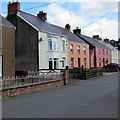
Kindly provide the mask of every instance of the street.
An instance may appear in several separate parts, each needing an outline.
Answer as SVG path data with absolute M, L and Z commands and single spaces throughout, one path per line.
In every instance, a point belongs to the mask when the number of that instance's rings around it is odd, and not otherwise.
M 36 91 L 21 95 L 13 97 L 11 97 L 3 98 L 3 118 L 117 118 L 118 116 L 118 73 L 113 74 L 102 77 L 89 80 L 81 81 L 76 82 L 75 84 L 71 84 L 66 86 L 62 86 L 54 88 L 47 89 L 39 91 Z

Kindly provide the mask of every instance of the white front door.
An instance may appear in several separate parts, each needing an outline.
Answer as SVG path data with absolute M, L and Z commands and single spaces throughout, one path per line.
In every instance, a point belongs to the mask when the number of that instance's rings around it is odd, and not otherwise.
M 0 56 L 0 78 L 2 75 L 2 56 Z

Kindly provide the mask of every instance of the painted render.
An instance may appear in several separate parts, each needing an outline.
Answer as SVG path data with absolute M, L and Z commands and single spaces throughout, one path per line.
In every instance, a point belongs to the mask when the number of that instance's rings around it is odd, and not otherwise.
M 77 43 L 75 42 L 69 41 L 68 44 L 68 64 L 69 68 L 75 67 L 76 68 L 82 67 L 82 64 L 85 68 L 89 68 L 90 66 L 89 62 L 90 64 L 89 57 L 89 45 Z M 73 53 L 70 52 L 70 45 L 73 45 Z M 74 60 L 73 66 L 71 66 L 71 58 L 75 59 Z M 80 46 L 80 53 L 78 53 L 77 48 L 77 46 Z M 84 47 L 86 47 L 86 54 L 84 53 L 83 48 Z M 86 58 L 86 66 L 84 66 L 84 58 Z M 80 58 L 80 63 L 77 62 L 79 62 L 78 59 Z M 79 65 L 80 64 L 80 67 Z
M 11 77 L 15 75 L 15 43 L 14 45 L 15 39 L 15 27 L 4 18 L 2 16 L 2 25 L 0 22 L 0 36 L 1 34 L 0 41 L 0 55 L 1 59 L 0 57 L 1 61 L 0 59 L 1 65 L 0 70 L 2 77 Z
M 110 62 L 113 63 L 119 63 L 119 59 L 118 54 L 119 54 L 119 50 L 114 47 L 110 44 L 106 42 L 102 41 L 98 41 L 101 43 L 109 49 L 111 50 L 110 58 Z
M 38 46 L 39 50 L 39 69 L 49 69 L 49 60 L 50 58 L 55 59 L 53 58 L 58 58 L 58 65 L 57 69 L 66 69 L 66 66 L 68 66 L 68 56 L 67 58 L 68 53 L 67 51 L 68 47 L 67 46 L 68 42 L 68 38 L 66 37 L 61 36 L 57 35 L 51 33 L 39 32 L 39 39 L 42 38 L 43 40 L 44 41 L 39 41 L 39 46 L 38 44 L 39 48 Z M 49 37 L 53 37 L 54 39 L 54 36 L 57 40 L 57 51 L 51 50 L 53 51 L 49 50 L 48 49 L 48 39 Z M 66 41 L 65 42 L 65 51 L 62 51 L 62 40 Z M 64 67 L 62 67 L 62 58 L 65 58 L 65 63 Z

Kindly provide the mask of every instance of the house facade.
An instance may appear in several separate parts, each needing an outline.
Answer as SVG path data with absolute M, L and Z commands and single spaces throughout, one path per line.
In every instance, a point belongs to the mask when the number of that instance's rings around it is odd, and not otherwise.
M 110 49 L 109 49 L 99 42 L 97 41 L 101 39 L 99 37 L 98 35 L 93 37 L 93 38 L 86 36 L 81 34 L 81 30 L 77 28 L 78 29 L 73 30 L 75 31 L 74 33 L 80 38 L 90 45 L 89 49 L 90 48 L 89 52 L 90 50 L 90 66 L 91 68 L 102 67 L 110 63 L 110 57 L 111 53 Z M 98 36 L 98 40 L 97 38 Z
M 11 77 L 15 75 L 15 44 L 14 46 L 15 40 L 15 26 L 14 26 L 6 19 L 0 15 L 0 37 L 1 35 L 0 40 L 0 77 Z
M 68 24 L 67 25 L 66 23 L 65 28 L 59 27 L 60 26 L 55 26 L 56 28 L 62 32 L 62 34 L 63 34 L 68 37 L 68 64 L 69 68 L 79 68 L 83 66 L 85 67 L 83 68 L 88 68 L 90 67 L 89 56 L 89 45 L 80 38 L 70 31 L 71 26 Z
M 7 19 L 17 27 L 16 31 L 15 52 L 16 50 L 15 58 L 16 56 L 15 65 L 15 70 L 18 71 L 28 71 L 30 70 L 35 71 L 41 69 L 66 69 L 66 66 L 68 66 L 67 54 L 67 48 L 68 38 L 65 36 L 58 30 L 48 23 L 47 22 L 47 13 L 42 12 L 42 11 L 37 14 L 37 16 L 36 16 L 20 11 L 20 3 L 18 2 L 8 3 L 8 14 Z
M 119 54 L 119 50 L 117 49 L 107 42 L 106 43 L 106 39 L 103 41 L 99 41 L 100 43 L 104 45 L 109 49 L 111 50 L 110 61 L 112 63 L 117 63 L 118 64 L 119 63 L 119 59 L 118 54 Z M 104 41 L 105 41 L 105 42 L 104 43 Z

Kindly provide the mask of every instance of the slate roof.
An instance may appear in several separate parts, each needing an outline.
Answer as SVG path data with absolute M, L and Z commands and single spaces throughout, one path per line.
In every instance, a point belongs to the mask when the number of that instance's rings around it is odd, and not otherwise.
M 109 49 L 111 50 L 118 51 L 117 49 L 110 44 L 100 40 L 97 41 L 104 45 Z
M 53 25 L 51 25 L 55 27 L 62 32 L 62 34 L 68 37 L 68 41 L 74 42 L 82 44 L 84 44 L 88 45 L 88 44 L 76 35 L 70 31 L 66 29 L 59 26 Z
M 4 26 L 14 28 L 16 27 L 5 18 L 1 15 L 0 16 L 0 26 Z
M 19 15 L 26 20 L 31 24 L 41 31 L 44 31 L 54 33 L 60 35 L 62 35 L 62 33 L 57 29 L 47 22 L 41 19 L 36 16 L 23 12 L 18 12 L 17 14 Z
M 90 45 L 96 48 L 107 48 L 108 50 L 108 48 L 99 42 L 97 41 L 99 40 L 94 39 L 94 38 L 83 35 L 76 34 L 78 35 L 76 36 L 78 36 Z

